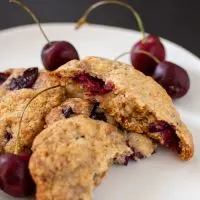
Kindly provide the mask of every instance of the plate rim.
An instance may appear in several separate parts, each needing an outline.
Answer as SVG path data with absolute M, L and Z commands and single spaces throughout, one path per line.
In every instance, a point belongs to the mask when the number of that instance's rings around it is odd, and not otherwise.
M 114 31 L 114 30 L 126 33 L 131 34 L 131 33 L 139 35 L 140 33 L 139 31 L 122 27 L 112 26 L 105 25 L 99 24 L 91 23 L 88 25 L 86 24 L 85 26 L 80 29 L 80 30 L 86 28 L 105 29 L 112 31 Z M 27 30 L 33 29 L 39 25 L 35 24 L 24 24 L 26 25 L 21 25 L 7 28 L 3 29 L 0 30 L 0 38 L 2 34 L 8 34 L 14 31 L 22 31 L 22 27 L 24 32 L 25 28 Z M 158 36 L 159 38 L 170 45 L 171 45 L 182 50 L 186 53 L 193 57 L 195 59 L 200 62 L 200 58 L 188 49 L 187 49 L 179 44 L 178 44 L 167 39 L 163 37 Z M 44 22 L 46 23 L 41 23 L 42 27 L 44 27 L 44 29 L 53 27 L 54 26 L 64 26 L 71 28 L 75 27 L 75 24 L 77 23 L 71 22 Z M 151 33 L 146 32 L 146 34 L 150 34 Z

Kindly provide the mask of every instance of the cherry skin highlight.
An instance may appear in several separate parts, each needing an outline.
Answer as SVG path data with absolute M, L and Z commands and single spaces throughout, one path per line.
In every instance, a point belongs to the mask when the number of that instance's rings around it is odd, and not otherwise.
M 138 53 L 136 52 L 143 51 L 150 53 L 150 54 L 155 57 L 161 62 L 165 60 L 165 50 L 163 45 L 157 36 L 149 35 L 148 36 L 141 40 L 133 46 L 133 47 L 131 51 L 131 60 L 132 64 L 135 68 L 136 69 L 142 72 L 146 75 L 151 76 L 153 73 L 158 63 L 153 59 L 149 56 L 144 54 Z

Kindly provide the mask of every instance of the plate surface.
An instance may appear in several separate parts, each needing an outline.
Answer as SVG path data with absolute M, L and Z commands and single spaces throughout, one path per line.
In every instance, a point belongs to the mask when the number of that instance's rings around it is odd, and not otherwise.
M 187 162 L 180 161 L 174 154 L 164 149 L 160 149 L 160 151 L 148 159 L 145 159 L 139 162 L 131 162 L 127 167 L 121 166 L 114 166 L 109 172 L 101 185 L 94 191 L 94 200 L 161 200 L 200 200 L 200 106 L 200 94 L 199 90 L 200 80 L 200 60 L 188 51 L 177 45 L 163 39 L 164 44 L 166 48 L 168 60 L 174 62 L 183 67 L 188 71 L 191 81 L 191 86 L 190 90 L 186 96 L 174 102 L 182 118 L 193 134 L 195 146 L 195 156 L 191 161 Z M 74 24 L 54 23 L 56 24 L 45 24 L 44 29 L 51 40 L 66 40 L 72 42 L 78 50 L 81 58 L 89 55 L 98 56 L 114 59 L 118 55 L 131 49 L 132 45 L 142 37 L 139 32 L 124 29 L 95 25 L 86 26 L 77 31 L 74 30 Z M 38 29 L 34 24 L 30 26 L 26 26 L 8 29 L 0 32 L 0 71 L 12 67 L 22 67 L 41 66 L 40 55 L 41 50 L 46 42 Z M 13 200 L 17 198 L 12 198 L 0 192 L 0 199 L 5 200 Z M 129 56 L 122 58 L 122 61 L 129 63 Z

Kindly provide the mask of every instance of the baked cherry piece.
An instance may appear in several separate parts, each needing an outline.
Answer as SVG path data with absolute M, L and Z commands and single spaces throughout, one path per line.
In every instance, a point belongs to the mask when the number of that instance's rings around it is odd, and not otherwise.
M 93 96 L 98 95 L 102 95 L 106 94 L 110 92 L 114 89 L 114 84 L 110 82 L 106 83 L 103 80 L 96 77 L 94 77 L 89 74 L 85 72 L 81 72 L 72 77 L 72 80 L 78 84 L 82 85 L 87 91 L 89 93 L 87 94 Z
M 91 118 L 95 120 L 101 120 L 107 122 L 107 118 L 104 112 L 100 111 L 99 108 L 99 104 L 100 106 L 99 102 L 96 102 L 94 105 L 90 115 L 90 119 Z
M 75 59 L 79 60 L 79 56 L 74 46 L 68 42 L 64 41 L 54 41 L 46 44 L 43 48 L 41 54 L 41 58 L 44 65 L 47 70 L 52 71 L 57 69 L 57 68 L 71 60 Z
M 139 160 L 143 159 L 144 157 L 141 153 L 136 151 L 133 149 L 133 151 L 134 153 L 129 156 L 125 157 L 125 160 L 123 164 L 126 166 L 127 166 L 130 160 L 136 161 Z
M 134 68 L 142 72 L 146 75 L 151 76 L 154 72 L 157 65 L 157 62 L 151 57 L 147 55 L 139 53 L 140 51 L 144 51 L 149 53 L 156 58 L 161 62 L 165 60 L 165 50 L 163 45 L 157 36 L 149 35 L 148 36 L 141 40 L 133 46 L 132 50 L 131 51 L 131 61 Z
M 24 71 L 23 75 L 22 75 L 17 78 L 13 78 L 10 83 L 9 85 L 9 89 L 12 90 L 17 90 L 25 88 L 32 88 L 32 87 L 36 81 L 38 77 L 39 73 L 39 71 L 37 67 L 33 68 L 28 68 L 28 69 Z
M 66 41 L 50 41 L 44 31 L 38 19 L 31 9 L 28 8 L 25 4 L 18 0 L 10 0 L 11 3 L 15 3 L 27 12 L 38 26 L 47 43 L 43 48 L 41 54 L 41 58 L 45 68 L 46 69 L 50 71 L 56 70 L 58 68 L 62 65 L 66 63 L 71 60 L 75 59 L 79 59 L 79 56 L 74 46 L 70 43 Z
M 174 99 L 179 98 L 185 95 L 188 91 L 190 87 L 190 80 L 188 74 L 184 69 L 177 65 L 171 62 L 165 61 L 158 64 L 155 71 L 153 75 L 153 78 L 162 86 L 163 86 L 169 95 L 170 96 Z
M 65 117 L 65 118 L 69 118 L 70 116 L 74 114 L 74 113 L 71 107 L 67 108 L 62 109 L 62 112 Z
M 29 172 L 28 166 L 29 158 L 30 160 L 30 155 L 26 154 L 21 154 L 17 155 L 8 153 L 0 156 L 0 188 L 5 192 L 15 197 L 22 197 L 30 195 L 34 193 L 35 189 L 35 184 L 34 184 Z
M 154 122 L 149 125 L 149 131 L 151 134 L 156 133 L 160 133 L 162 137 L 163 142 L 163 146 L 164 145 L 172 150 L 180 153 L 180 149 L 179 144 L 180 140 L 176 134 L 176 131 L 174 126 L 167 123 L 167 122 L 160 120 Z

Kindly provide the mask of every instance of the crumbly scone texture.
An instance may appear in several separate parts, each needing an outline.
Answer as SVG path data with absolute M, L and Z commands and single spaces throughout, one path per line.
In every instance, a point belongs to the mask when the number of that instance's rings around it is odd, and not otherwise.
M 142 134 L 135 133 L 129 132 L 127 135 L 127 142 L 128 146 L 129 146 L 134 150 L 133 157 L 134 160 L 138 160 L 142 158 L 147 158 L 149 157 L 156 152 L 157 148 L 157 145 L 148 137 Z
M 68 118 L 79 115 L 83 115 L 87 117 L 91 117 L 91 112 L 93 108 L 95 103 L 85 99 L 75 98 L 69 98 L 57 107 L 53 108 L 50 112 L 46 117 L 45 119 L 46 123 L 46 127 L 62 119 L 66 119 L 66 117 L 63 112 L 63 110 L 66 110 L 71 109 L 72 112 L 67 115 L 67 119 Z M 157 146 L 154 141 L 145 135 L 143 134 L 139 134 L 132 132 L 128 132 L 124 130 L 119 130 L 123 133 L 124 139 L 125 137 L 128 145 L 133 151 L 132 159 L 137 160 L 144 158 L 150 157 L 152 154 L 156 152 L 157 148 Z M 117 127 L 117 123 L 113 120 L 113 118 L 105 114 L 106 118 L 107 118 L 106 122 Z
M 179 147 L 181 150 L 179 154 L 182 160 L 189 160 L 193 155 L 194 149 L 192 137 L 186 125 L 182 122 L 178 113 L 173 105 L 171 98 L 167 95 L 166 91 L 151 78 L 136 70 L 131 66 L 122 63 L 95 57 L 88 57 L 81 61 L 74 60 L 64 65 L 54 72 L 52 73 L 56 76 L 62 79 L 62 84 L 68 86 L 75 88 L 68 91 L 72 91 L 72 96 L 78 96 L 79 92 L 84 90 L 81 85 L 75 84 L 72 77 L 82 72 L 85 72 L 94 77 L 101 79 L 106 83 L 112 82 L 114 85 L 114 89 L 109 93 L 105 95 L 92 97 L 99 101 L 102 108 L 127 130 L 139 133 L 144 133 L 148 134 L 149 128 L 149 124 L 159 120 L 164 121 L 175 127 L 176 134 L 180 140 Z M 84 92 L 84 98 L 92 98 L 88 96 Z M 155 138 L 153 138 L 161 142 L 159 137 Z
M 37 200 L 50 200 L 54 199 L 59 200 L 92 200 L 92 191 L 94 187 L 101 183 L 102 178 L 104 177 L 109 167 L 116 158 L 120 162 L 124 162 L 125 158 L 131 155 L 132 153 L 131 149 L 127 146 L 123 136 L 119 133 L 115 127 L 104 122 L 91 119 L 81 115 L 66 119 L 57 121 L 41 132 L 34 141 L 32 149 L 33 153 L 30 160 L 29 167 L 32 176 L 37 186 L 36 195 Z
M 19 130 L 19 124 L 22 113 L 25 108 L 27 104 L 39 91 L 31 89 L 20 89 L 22 90 L 11 91 L 3 96 L 0 100 L 0 153 L 8 152 L 13 153 L 15 146 L 17 134 Z M 52 108 L 61 104 L 65 99 L 66 95 L 66 91 L 63 87 L 61 88 L 56 88 L 41 94 L 34 99 L 25 111 L 21 125 L 20 132 L 20 141 L 21 151 L 31 150 L 30 149 L 33 141 L 36 135 L 40 133 L 41 130 L 43 130 L 45 122 L 45 116 L 49 113 Z
M 89 117 L 93 108 L 93 103 L 87 100 L 79 98 L 68 98 L 60 105 L 52 109 L 47 115 L 45 119 L 47 126 L 53 124 L 53 123 L 62 119 L 64 119 L 75 116 L 76 115 L 84 115 L 88 117 Z M 63 112 L 68 110 L 71 109 L 71 113 L 67 116 Z

